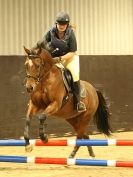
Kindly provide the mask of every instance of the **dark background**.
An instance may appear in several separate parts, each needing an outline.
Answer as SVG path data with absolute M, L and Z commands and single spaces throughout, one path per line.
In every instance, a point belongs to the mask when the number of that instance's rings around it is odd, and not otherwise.
M 133 73 L 132 75 L 133 68 L 133 56 L 105 56 L 80 56 L 81 70 L 81 79 L 88 81 L 101 91 L 107 98 L 110 105 L 111 117 L 111 125 L 114 131 L 133 131 Z M 23 85 L 24 78 L 25 74 L 24 70 L 24 66 L 25 56 L 0 56 L 0 119 L 0 139 L 11 138 L 19 138 L 23 135 L 23 131 L 25 120 L 25 116 L 27 108 L 28 99 L 29 97 Z M 47 132 L 51 137 L 62 136 L 69 136 L 74 135 L 74 131 L 64 120 L 56 119 L 50 119 L 50 117 L 47 121 Z M 38 138 L 38 120 L 33 120 L 31 126 L 31 137 Z M 92 122 L 88 129 L 89 133 L 93 134 L 98 133 L 96 128 Z

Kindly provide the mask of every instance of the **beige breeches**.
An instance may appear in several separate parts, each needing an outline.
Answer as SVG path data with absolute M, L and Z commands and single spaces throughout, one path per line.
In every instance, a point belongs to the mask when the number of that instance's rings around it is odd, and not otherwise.
M 68 70 L 69 68 L 69 70 L 71 73 L 73 77 L 74 82 L 78 81 L 79 80 L 80 72 L 79 57 L 78 55 L 73 55 L 75 56 L 71 58 L 71 59 L 63 61 L 62 63 Z

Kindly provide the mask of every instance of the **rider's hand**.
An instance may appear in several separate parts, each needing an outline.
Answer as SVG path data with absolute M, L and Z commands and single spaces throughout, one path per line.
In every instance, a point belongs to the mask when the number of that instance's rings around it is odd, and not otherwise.
M 61 57 L 54 57 L 53 59 L 55 63 L 60 63 L 62 61 Z

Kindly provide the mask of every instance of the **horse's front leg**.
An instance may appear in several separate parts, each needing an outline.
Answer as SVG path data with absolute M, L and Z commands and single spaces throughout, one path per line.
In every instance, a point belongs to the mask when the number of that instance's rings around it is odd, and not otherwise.
M 25 145 L 25 149 L 27 152 L 31 152 L 33 149 L 34 148 L 30 145 L 29 138 L 29 133 L 30 121 L 30 117 L 28 116 L 27 115 L 24 129 L 24 133 Z
M 41 140 L 45 143 L 48 141 L 48 137 L 46 133 L 45 132 L 45 121 L 47 117 L 46 114 L 43 113 L 38 116 L 39 120 L 39 135 Z
M 25 149 L 27 152 L 31 152 L 33 149 L 33 147 L 30 143 L 29 138 L 30 140 L 29 135 L 29 131 L 31 119 L 37 112 L 38 109 L 33 105 L 31 100 L 30 99 L 28 106 L 28 111 L 27 112 L 25 125 L 24 129 L 24 133 L 25 145 Z
M 48 141 L 48 137 L 46 133 L 45 132 L 45 121 L 48 115 L 50 115 L 51 116 L 59 110 L 61 106 L 60 105 L 62 104 L 60 104 L 55 101 L 53 102 L 47 106 L 45 110 L 40 114 L 38 116 L 40 124 L 39 125 L 39 135 L 41 140 L 46 143 Z

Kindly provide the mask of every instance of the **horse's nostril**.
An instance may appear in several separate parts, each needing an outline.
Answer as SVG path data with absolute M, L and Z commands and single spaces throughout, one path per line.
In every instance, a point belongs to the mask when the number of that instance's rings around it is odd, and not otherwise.
M 27 87 L 27 92 L 32 92 L 33 91 L 33 87 L 32 86 L 28 86 L 30 87 Z

